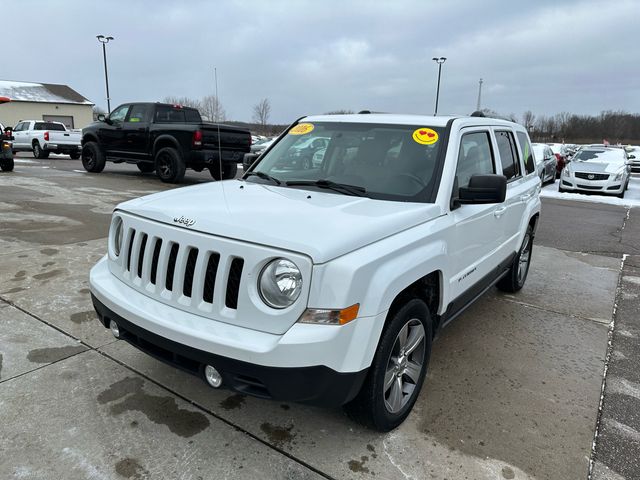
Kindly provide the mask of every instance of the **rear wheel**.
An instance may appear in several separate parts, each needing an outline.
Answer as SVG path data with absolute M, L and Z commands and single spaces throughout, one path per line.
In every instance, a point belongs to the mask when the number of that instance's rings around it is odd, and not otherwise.
M 0 167 L 2 171 L 8 172 L 13 171 L 14 167 L 14 161 L 12 157 L 11 159 L 7 159 L 3 161 L 0 161 Z
M 145 173 L 149 173 L 154 171 L 156 167 L 153 163 L 149 162 L 138 162 L 136 165 L 140 172 Z
M 33 156 L 38 159 L 45 159 L 49 157 L 49 152 L 42 149 L 39 143 L 40 142 L 35 141 L 32 147 L 33 155 Z
M 106 161 L 105 157 L 99 146 L 96 142 L 91 141 L 84 144 L 82 151 L 82 164 L 86 171 L 93 173 L 99 173 L 103 171 Z
M 420 392 L 427 369 L 431 351 L 432 331 L 432 323 L 427 305 L 419 298 L 410 298 L 390 319 L 383 330 L 377 350 L 363 386 L 357 396 L 344 407 L 348 415 L 357 422 L 380 431 L 389 431 L 401 424 L 409 414 Z
M 220 175 L 220 167 L 218 166 L 211 167 L 209 170 L 212 177 L 216 180 L 223 180 L 232 179 L 236 177 L 237 171 L 237 163 L 229 163 L 223 162 L 222 167 L 222 178 Z
M 186 167 L 177 149 L 170 147 L 165 147 L 158 151 L 155 158 L 155 167 L 156 173 L 160 180 L 166 183 L 178 183 L 184 178 Z
M 517 292 L 523 287 L 527 277 L 531 260 L 533 243 L 533 230 L 530 224 L 526 231 L 520 250 L 516 255 L 510 268 L 506 276 L 497 283 L 497 287 L 504 292 L 513 293 Z

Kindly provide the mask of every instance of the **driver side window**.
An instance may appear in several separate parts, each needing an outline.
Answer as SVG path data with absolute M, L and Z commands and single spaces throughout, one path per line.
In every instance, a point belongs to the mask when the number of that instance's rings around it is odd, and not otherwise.
M 472 175 L 492 174 L 495 173 L 493 154 L 490 141 L 489 132 L 474 132 L 463 135 L 460 146 L 457 165 L 456 176 L 459 188 L 468 186 Z
M 129 109 L 129 105 L 122 105 L 110 113 L 109 118 L 110 120 L 116 122 L 123 122 L 126 116 Z

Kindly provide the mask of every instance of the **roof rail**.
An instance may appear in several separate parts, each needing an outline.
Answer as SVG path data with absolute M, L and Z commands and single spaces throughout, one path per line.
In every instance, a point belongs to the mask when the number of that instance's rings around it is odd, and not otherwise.
M 486 116 L 483 111 L 477 110 L 470 114 L 471 117 L 486 117 Z

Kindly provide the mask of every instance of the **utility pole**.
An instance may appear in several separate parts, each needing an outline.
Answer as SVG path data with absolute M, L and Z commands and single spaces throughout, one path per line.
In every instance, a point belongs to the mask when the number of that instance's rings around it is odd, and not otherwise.
M 481 109 L 481 96 L 483 80 L 481 77 L 479 81 L 479 86 L 477 102 L 477 106 L 476 111 L 480 111 Z

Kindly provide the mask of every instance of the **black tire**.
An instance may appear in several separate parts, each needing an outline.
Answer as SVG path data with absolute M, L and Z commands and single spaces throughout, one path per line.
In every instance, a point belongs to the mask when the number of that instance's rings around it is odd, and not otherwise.
M 172 147 L 166 147 L 161 149 L 156 153 L 155 160 L 155 167 L 156 173 L 162 182 L 169 183 L 178 183 L 184 178 L 186 167 L 178 150 Z
M 530 224 L 528 226 L 521 247 L 516 255 L 510 268 L 507 274 L 495 285 L 502 291 L 510 293 L 514 293 L 518 291 L 524 286 L 528 273 L 531 261 L 533 242 L 533 230 Z
M 8 172 L 13 171 L 14 167 L 14 162 L 13 158 L 9 158 L 11 159 L 6 159 L 2 161 L 0 161 L 0 169 L 4 172 Z
M 214 166 L 209 169 L 211 175 L 215 180 L 219 180 L 224 179 L 222 180 L 232 179 L 236 177 L 237 171 L 237 163 L 233 162 L 234 163 L 223 162 L 222 167 L 222 178 L 220 178 L 220 170 L 219 166 Z
M 77 152 L 71 152 L 73 153 L 69 153 L 70 158 L 74 160 L 76 160 L 80 158 L 81 154 Z
M 49 152 L 42 149 L 40 146 L 39 142 L 36 141 L 33 143 L 32 150 L 34 158 L 41 159 L 45 159 L 49 157 Z
M 81 155 L 82 159 L 82 164 L 86 171 L 93 173 L 99 173 L 103 171 L 106 161 L 105 157 L 99 146 L 96 142 L 91 141 L 84 144 Z
M 156 167 L 154 163 L 148 162 L 138 162 L 136 165 L 140 172 L 145 173 L 149 173 L 154 171 Z
M 383 330 L 373 361 L 361 390 L 355 398 L 344 406 L 345 411 L 353 420 L 375 430 L 386 432 L 395 428 L 403 422 L 410 413 L 422 387 L 428 366 L 431 349 L 433 330 L 431 318 L 428 308 L 424 301 L 411 297 L 388 320 Z M 400 332 L 408 325 L 407 343 L 414 334 L 418 337 L 421 325 L 423 337 L 409 354 L 402 354 Z M 419 373 L 414 367 L 412 377 L 406 372 L 406 365 L 418 365 L 421 358 Z M 394 401 L 394 389 L 400 395 L 398 402 Z M 390 409 L 393 402 L 399 407 L 395 412 Z M 404 395 L 405 386 L 411 387 L 411 392 Z M 385 390 L 385 376 L 389 387 Z M 405 370 L 401 371 L 404 364 Z

